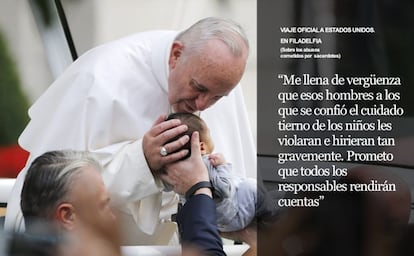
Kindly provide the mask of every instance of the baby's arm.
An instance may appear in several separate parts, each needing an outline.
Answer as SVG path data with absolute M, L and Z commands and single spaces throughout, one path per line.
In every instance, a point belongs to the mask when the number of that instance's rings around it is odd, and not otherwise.
M 235 185 L 233 181 L 233 177 L 231 174 L 231 168 L 232 168 L 231 164 L 226 162 L 224 156 L 221 154 L 214 153 L 216 154 L 210 154 L 208 159 L 212 168 L 209 168 L 210 179 L 212 183 L 215 190 L 215 195 L 216 199 L 221 199 L 228 198 L 233 196 L 235 192 Z
M 219 165 L 225 164 L 226 162 L 224 155 L 220 153 L 213 153 L 215 154 L 210 154 L 209 156 L 209 160 L 211 164 L 215 167 L 217 167 Z

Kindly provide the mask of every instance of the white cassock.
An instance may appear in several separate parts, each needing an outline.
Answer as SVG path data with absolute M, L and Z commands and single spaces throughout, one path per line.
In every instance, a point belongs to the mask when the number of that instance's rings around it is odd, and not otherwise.
M 163 187 L 160 181 L 154 179 L 147 165 L 142 148 L 142 137 L 151 127 L 159 115 L 168 113 L 170 108 L 167 97 L 168 58 L 171 46 L 177 32 L 171 31 L 151 31 L 137 34 L 94 48 L 83 55 L 66 70 L 46 91 L 29 110 L 30 122 L 19 138 L 19 144 L 30 153 L 30 159 L 18 177 L 8 204 L 5 228 L 18 230 L 24 226 L 20 209 L 20 193 L 27 167 L 33 159 L 47 151 L 64 149 L 87 150 L 95 153 L 104 167 L 102 174 L 112 199 L 122 216 L 121 223 L 125 243 L 130 244 L 167 244 L 171 237 L 171 226 L 168 220 L 176 210 L 177 197 L 172 193 L 162 192 Z M 202 112 L 201 116 L 209 126 L 214 140 L 216 152 L 222 152 L 228 161 L 233 164 L 234 171 L 242 175 L 255 176 L 256 170 L 256 153 L 240 86 L 237 86 L 230 94 L 208 109 Z

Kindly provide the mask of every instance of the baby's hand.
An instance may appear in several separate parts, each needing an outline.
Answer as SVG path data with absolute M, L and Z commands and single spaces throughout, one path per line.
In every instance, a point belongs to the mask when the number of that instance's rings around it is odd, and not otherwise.
M 210 163 L 215 167 L 219 165 L 225 164 L 226 162 L 226 161 L 223 154 L 219 153 L 213 153 L 215 154 L 210 154 L 209 157 Z

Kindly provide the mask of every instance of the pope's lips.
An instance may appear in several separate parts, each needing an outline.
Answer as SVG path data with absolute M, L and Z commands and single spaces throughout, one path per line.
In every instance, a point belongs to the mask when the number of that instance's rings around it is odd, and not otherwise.
M 185 109 L 189 112 L 191 112 L 191 113 L 196 111 L 197 109 L 187 102 L 184 102 Z
M 173 105 L 173 108 L 175 112 L 182 112 L 193 113 L 197 111 L 198 111 L 196 106 L 192 106 L 194 105 L 190 103 L 192 102 L 182 100 L 182 101 L 179 102 Z

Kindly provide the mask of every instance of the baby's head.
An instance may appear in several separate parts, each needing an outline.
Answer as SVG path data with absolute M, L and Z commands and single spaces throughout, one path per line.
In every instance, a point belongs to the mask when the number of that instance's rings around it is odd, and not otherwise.
M 210 135 L 210 133 L 206 123 L 198 116 L 191 113 L 173 113 L 168 116 L 166 120 L 177 119 L 181 120 L 182 124 L 186 124 L 188 127 L 188 131 L 183 134 L 181 134 L 175 138 L 170 141 L 173 141 L 181 137 L 186 134 L 191 136 L 194 131 L 199 131 L 200 146 L 200 150 L 202 155 L 212 153 L 214 149 L 214 144 Z M 181 148 L 191 150 L 191 145 L 189 141 Z M 188 153 L 187 157 L 191 155 Z

